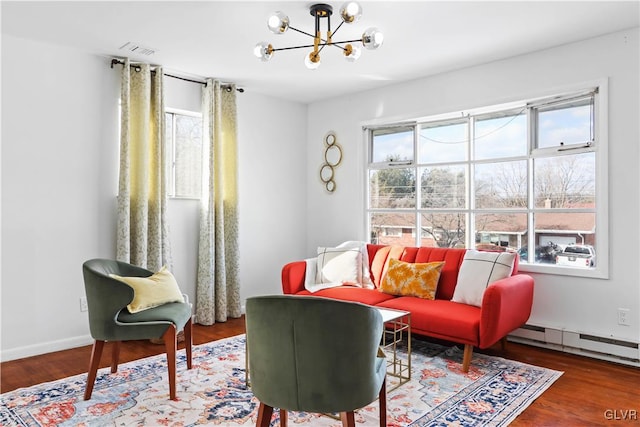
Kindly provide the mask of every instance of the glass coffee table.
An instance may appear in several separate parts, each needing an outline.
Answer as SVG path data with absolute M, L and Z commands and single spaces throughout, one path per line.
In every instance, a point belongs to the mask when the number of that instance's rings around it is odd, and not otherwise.
M 387 357 L 387 375 L 395 379 L 388 383 L 390 391 L 411 380 L 411 312 L 393 309 L 374 307 L 379 311 L 382 316 L 384 327 L 384 331 L 381 344 L 381 348 Z M 406 355 L 398 353 L 398 346 L 406 339 Z

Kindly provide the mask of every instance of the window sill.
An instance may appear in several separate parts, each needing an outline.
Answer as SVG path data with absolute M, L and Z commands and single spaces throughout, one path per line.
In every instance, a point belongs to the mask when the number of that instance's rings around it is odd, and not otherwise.
M 553 265 L 535 264 L 531 264 L 520 262 L 518 266 L 518 271 L 524 273 L 548 274 L 552 275 L 590 278 L 599 279 L 609 279 L 608 270 L 603 266 L 591 269 L 586 269 L 566 267 L 558 267 Z
M 192 200 L 199 201 L 202 199 L 198 197 L 176 196 L 169 196 L 168 198 L 171 200 Z

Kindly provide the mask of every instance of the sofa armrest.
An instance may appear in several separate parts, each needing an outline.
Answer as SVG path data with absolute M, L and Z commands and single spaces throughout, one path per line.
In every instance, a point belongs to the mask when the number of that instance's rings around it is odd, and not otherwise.
M 282 281 L 282 289 L 284 294 L 294 294 L 304 290 L 305 286 L 306 262 L 304 261 L 295 261 L 287 264 L 282 268 L 281 283 Z
M 530 315 L 533 302 L 534 279 L 530 276 L 525 274 L 517 274 L 507 278 L 499 280 L 489 285 L 484 294 L 481 309 L 479 348 L 486 348 L 497 342 L 514 330 L 526 323 Z

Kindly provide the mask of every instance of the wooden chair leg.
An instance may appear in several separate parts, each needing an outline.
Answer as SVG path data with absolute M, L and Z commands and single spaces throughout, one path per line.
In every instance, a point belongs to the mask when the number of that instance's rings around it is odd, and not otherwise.
M 387 406 L 386 383 L 386 375 L 379 394 L 379 415 L 380 419 L 379 423 L 380 427 L 387 427 L 387 415 L 386 417 L 387 410 Z
M 469 370 L 470 365 L 472 357 L 473 349 L 473 345 L 469 344 L 465 344 L 463 358 L 463 362 L 462 371 L 466 374 Z
M 119 361 L 120 347 L 121 342 L 119 341 L 115 341 L 113 342 L 112 343 L 112 352 L 111 369 L 111 373 L 116 373 L 118 368 Z
M 288 410 L 280 409 L 279 413 L 280 417 L 280 426 L 283 427 L 287 427 L 288 422 L 288 418 L 287 411 Z
M 506 351 L 507 343 L 507 338 L 506 336 L 500 340 L 501 346 L 502 353 Z
M 190 318 L 184 327 L 185 347 L 187 363 L 187 368 L 190 369 L 192 368 L 192 319 Z
M 93 345 L 89 368 L 88 373 L 87 382 L 84 395 L 84 400 L 88 400 L 91 398 L 92 392 L 96 378 L 99 365 L 105 341 L 96 340 Z
M 269 427 L 273 411 L 273 407 L 260 402 L 256 424 L 256 427 Z
M 168 328 L 163 335 L 162 339 L 164 340 L 167 356 L 167 360 L 169 381 L 170 397 L 171 400 L 176 400 L 176 359 L 177 337 L 176 327 L 172 323 Z
M 356 423 L 356 419 L 352 410 L 347 412 L 340 412 L 340 421 L 342 421 L 342 427 L 355 427 Z

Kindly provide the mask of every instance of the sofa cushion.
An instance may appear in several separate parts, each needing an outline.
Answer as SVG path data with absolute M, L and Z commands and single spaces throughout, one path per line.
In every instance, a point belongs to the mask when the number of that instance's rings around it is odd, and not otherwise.
M 377 306 L 411 312 L 411 327 L 413 332 L 424 335 L 428 335 L 443 339 L 450 339 L 456 342 L 464 342 L 476 344 L 479 342 L 480 308 L 474 306 L 443 300 L 427 300 L 415 297 L 399 297 L 379 303 Z
M 495 281 L 509 277 L 512 273 L 516 256 L 516 253 L 510 252 L 485 252 L 473 250 L 468 250 L 465 256 L 458 275 L 458 282 L 456 286 L 452 301 L 472 305 L 479 307 L 482 305 L 482 299 L 486 288 Z
M 452 298 L 457 281 L 459 269 L 465 255 L 467 249 L 430 247 L 419 247 L 415 258 L 415 262 L 429 262 L 444 261 L 445 264 L 442 270 L 436 295 L 436 299 L 442 299 L 449 300 Z
M 445 262 L 419 263 L 406 262 L 394 259 L 390 259 L 389 266 L 386 274 L 381 283 L 380 290 L 391 295 L 409 296 L 413 296 L 434 300 L 441 270 Z
M 316 270 L 316 278 L 315 283 L 342 283 L 346 282 L 356 285 L 361 286 L 362 280 L 362 252 L 357 248 L 336 248 L 318 247 L 317 263 Z
M 403 255 L 405 254 L 405 246 L 393 245 L 391 246 L 379 246 L 372 259 L 371 260 L 371 272 L 373 279 L 374 287 L 379 288 L 384 277 L 388 269 L 390 259 L 403 260 L 410 262 L 412 261 L 403 259 Z
M 318 297 L 332 298 L 341 300 L 358 302 L 369 305 L 376 305 L 387 300 L 393 299 L 394 296 L 386 294 L 375 289 L 362 288 L 353 286 L 341 286 L 332 288 L 325 289 L 312 293 L 306 290 L 297 293 L 296 295 L 310 295 Z
M 345 241 L 335 248 L 342 249 L 356 249 L 360 251 L 362 255 L 361 270 L 361 280 L 360 284 L 364 287 L 374 288 L 373 283 L 371 279 L 371 275 L 369 265 L 369 259 L 367 247 L 367 243 L 363 241 Z

